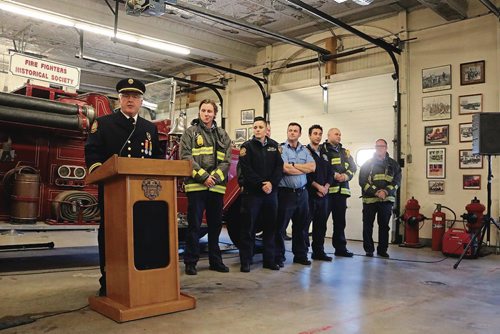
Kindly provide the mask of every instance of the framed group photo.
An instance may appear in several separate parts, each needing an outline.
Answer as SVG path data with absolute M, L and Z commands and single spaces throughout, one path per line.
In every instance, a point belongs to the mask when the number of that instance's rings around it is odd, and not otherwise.
M 426 170 L 426 177 L 429 179 L 444 179 L 446 174 L 446 148 L 437 148 L 433 149 L 429 148 L 427 149 Z
M 482 169 L 483 167 L 483 156 L 479 154 L 474 154 L 473 155 L 472 150 L 463 149 L 465 150 L 459 150 L 459 168 L 462 169 Z
M 444 195 L 445 193 L 445 181 L 443 180 L 431 180 L 429 181 L 428 182 L 428 192 L 429 194 L 440 195 Z
M 254 117 L 255 111 L 254 109 L 243 109 L 245 110 L 241 110 L 241 125 L 244 125 L 253 124 Z
M 440 120 L 451 119 L 451 94 L 447 94 L 445 95 L 441 95 L 425 97 L 422 98 L 422 120 L 427 121 Z
M 424 145 L 449 145 L 449 125 L 437 125 L 435 126 L 426 126 L 424 129 Z
M 485 61 L 479 61 L 464 63 L 460 64 L 460 84 L 463 85 L 477 84 L 485 82 Z
M 463 175 L 463 189 L 480 190 L 481 188 L 481 175 Z
M 446 65 L 430 68 L 422 69 L 422 90 L 424 93 L 442 90 L 451 89 L 451 65 Z
M 459 114 L 465 114 L 478 113 L 483 111 L 483 95 L 481 94 L 473 94 L 471 95 L 467 95 L 459 96 Z

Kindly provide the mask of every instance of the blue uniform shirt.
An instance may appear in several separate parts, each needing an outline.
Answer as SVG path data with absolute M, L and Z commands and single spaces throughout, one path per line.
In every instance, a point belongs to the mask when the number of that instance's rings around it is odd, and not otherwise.
M 302 144 L 298 143 L 296 148 L 291 147 L 289 143 L 287 142 L 281 144 L 282 151 L 281 155 L 284 163 L 288 163 L 303 164 L 311 162 L 314 162 L 314 158 L 311 155 L 308 149 Z M 279 187 L 284 187 L 291 188 L 295 189 L 304 187 L 307 183 L 307 179 L 306 174 L 296 175 L 290 175 L 284 174 L 282 179 L 279 184 Z

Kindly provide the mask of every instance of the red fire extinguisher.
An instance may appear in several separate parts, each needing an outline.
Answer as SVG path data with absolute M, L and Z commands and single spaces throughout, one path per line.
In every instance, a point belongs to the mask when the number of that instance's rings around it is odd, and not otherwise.
M 432 216 L 432 251 L 442 251 L 442 242 L 445 231 L 445 227 L 446 217 L 445 213 L 441 211 L 441 204 L 436 204 L 437 206 Z

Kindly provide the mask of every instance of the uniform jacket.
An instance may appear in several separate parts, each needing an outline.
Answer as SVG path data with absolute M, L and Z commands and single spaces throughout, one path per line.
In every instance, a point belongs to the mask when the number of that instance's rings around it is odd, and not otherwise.
M 345 174 L 348 176 L 348 180 L 342 182 L 338 182 L 334 179 L 329 189 L 329 193 L 339 193 L 343 195 L 350 196 L 351 192 L 349 186 L 349 182 L 353 177 L 357 169 L 356 165 L 353 158 L 350 154 L 349 150 L 342 147 L 342 144 L 339 143 L 337 148 L 326 141 L 320 146 L 320 151 L 322 155 L 326 155 L 333 169 L 333 173 L 338 172 L 336 173 Z
M 316 168 L 315 171 L 307 174 L 308 187 L 309 193 L 310 198 L 318 198 L 317 189 L 312 185 L 313 181 L 323 186 L 327 183 L 331 185 L 333 182 L 333 168 L 326 154 L 317 154 L 313 148 L 309 144 L 307 146 L 316 164 Z
M 264 145 L 257 139 L 252 139 L 245 142 L 241 145 L 238 166 L 239 175 L 238 179 L 245 192 L 256 194 L 265 194 L 262 189 L 262 183 L 266 181 L 270 181 L 275 192 L 283 175 L 283 161 L 279 149 L 279 144 L 275 141 L 266 137 L 266 144 Z
M 362 192 L 363 203 L 367 204 L 384 201 L 395 202 L 395 196 L 398 188 L 399 188 L 401 180 L 401 169 L 397 162 L 386 153 L 386 156 L 382 161 L 375 156 L 366 162 L 360 169 L 359 182 Z M 388 196 L 383 200 L 374 195 L 379 190 L 387 190 Z
M 193 167 L 192 176 L 187 178 L 185 182 L 185 188 L 186 192 L 209 190 L 218 193 L 224 194 L 226 189 L 228 171 L 230 164 L 231 154 L 230 149 L 231 141 L 228 135 L 224 129 L 217 127 L 215 121 L 213 127 L 209 129 L 198 118 L 192 122 L 193 125 L 189 127 L 181 137 L 181 147 L 180 151 L 181 159 L 192 161 Z M 216 182 L 215 186 L 210 189 L 203 184 L 210 174 L 215 178 Z
M 115 113 L 100 117 L 92 124 L 91 130 L 85 146 L 85 154 L 86 164 L 90 172 L 101 165 L 114 154 L 119 154 L 123 157 L 144 158 L 151 158 L 164 159 L 164 154 L 163 150 L 160 146 L 157 129 L 154 124 L 138 116 L 134 131 L 134 126 L 119 109 Z

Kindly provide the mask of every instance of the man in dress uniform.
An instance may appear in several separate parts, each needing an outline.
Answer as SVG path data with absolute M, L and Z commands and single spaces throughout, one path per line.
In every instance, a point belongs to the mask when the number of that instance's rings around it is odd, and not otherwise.
M 241 240 L 239 250 L 241 267 L 240 272 L 250 272 L 255 241 L 255 235 L 254 230 L 257 219 L 262 219 L 263 235 L 263 267 L 272 270 L 279 270 L 279 265 L 275 263 L 275 239 L 278 202 L 277 194 L 278 185 L 282 177 L 283 163 L 279 149 L 279 144 L 266 135 L 267 122 L 263 117 L 259 116 L 254 119 L 253 129 L 254 137 L 241 145 L 238 166 L 240 184 L 242 188 L 242 217 Z
M 347 199 L 351 194 L 349 186 L 349 182 L 353 177 L 357 169 L 355 162 L 349 151 L 342 146 L 341 141 L 341 131 L 337 128 L 331 128 L 328 132 L 328 138 L 321 147 L 321 154 L 326 155 L 333 168 L 333 181 L 329 189 L 329 196 L 330 208 L 332 215 L 334 231 L 333 232 L 332 243 L 335 250 L 335 256 L 352 257 L 353 253 L 346 248 L 347 242 L 345 236 L 346 219 Z
M 387 142 L 383 139 L 377 139 L 375 146 L 375 153 L 373 158 L 364 163 L 360 171 L 359 178 L 359 182 L 362 191 L 363 209 L 363 246 L 367 256 L 372 257 L 375 249 L 372 236 L 373 232 L 373 225 L 376 215 L 378 224 L 378 233 L 379 239 L 377 249 L 377 254 L 382 257 L 388 258 L 389 254 L 387 252 L 389 240 L 389 224 L 396 193 L 401 181 L 401 169 L 398 163 L 394 159 L 390 158 L 387 152 Z
M 156 126 L 138 115 L 143 99 L 143 95 L 146 89 L 144 83 L 136 79 L 128 78 L 117 82 L 116 89 L 119 94 L 119 108 L 109 115 L 100 117 L 93 122 L 85 147 L 85 158 L 87 167 L 90 173 L 101 166 L 107 159 L 116 154 L 122 157 L 164 159 L 164 153 L 159 143 L 158 134 Z M 98 200 L 101 213 L 101 221 L 98 232 L 98 243 L 101 274 L 99 295 L 106 295 L 105 256 L 104 217 L 104 191 L 103 186 L 99 184 Z
M 217 126 L 215 119 L 217 111 L 217 105 L 213 100 L 206 99 L 200 102 L 198 118 L 192 121 L 192 125 L 184 133 L 181 138 L 181 146 L 180 153 L 181 159 L 191 161 L 193 166 L 192 176 L 187 178 L 185 182 L 185 189 L 188 200 L 188 211 L 187 216 L 188 224 L 185 250 L 184 255 L 185 271 L 186 275 L 197 275 L 196 265 L 199 259 L 200 253 L 199 241 L 200 235 L 200 228 L 205 210 L 208 229 L 209 259 L 209 269 L 219 272 L 228 272 L 229 268 L 223 264 L 221 252 L 219 245 L 219 237 L 222 227 L 223 198 L 225 193 L 231 156 L 231 141 L 225 130 Z

